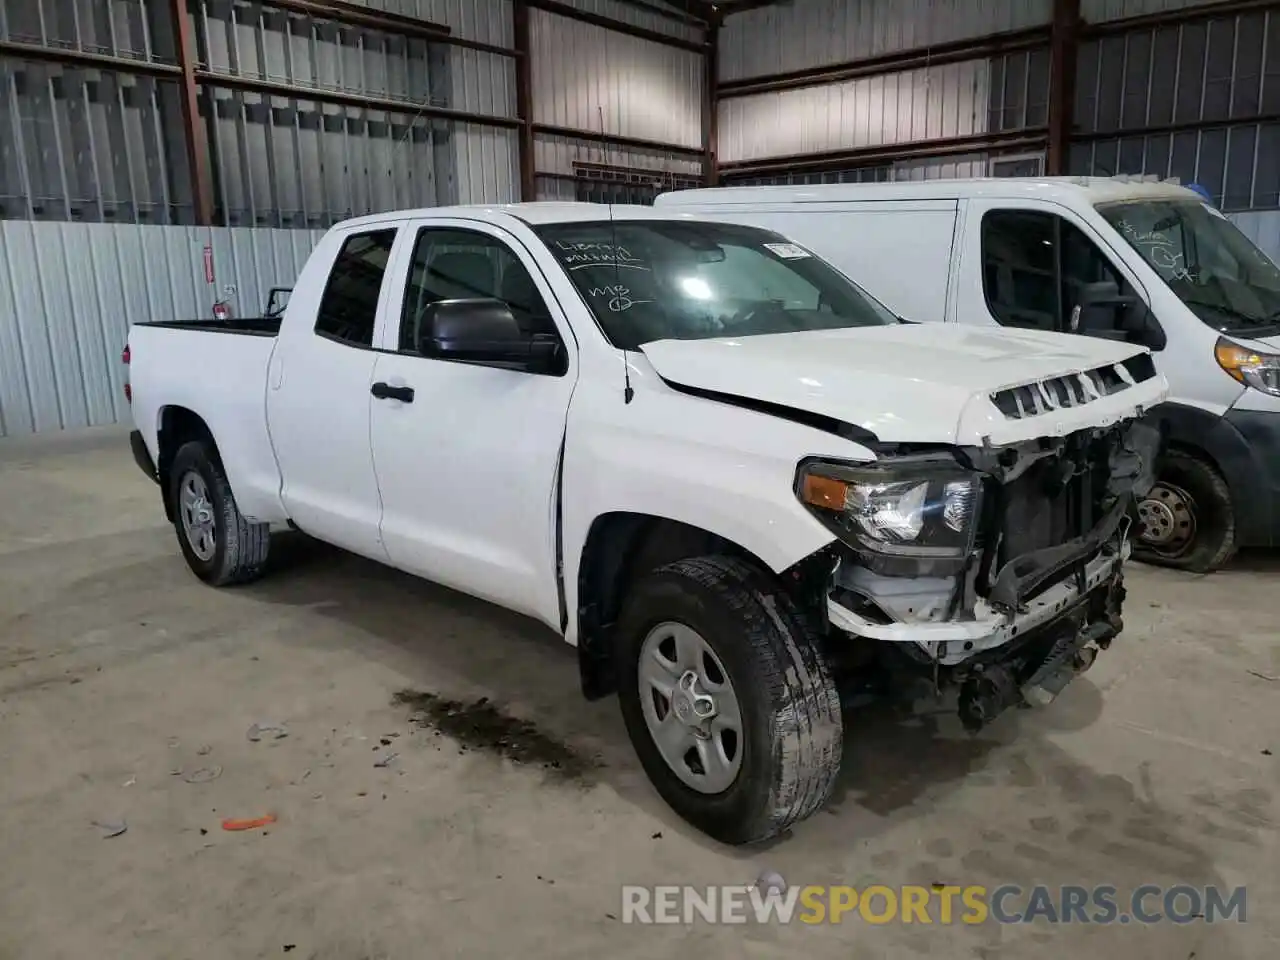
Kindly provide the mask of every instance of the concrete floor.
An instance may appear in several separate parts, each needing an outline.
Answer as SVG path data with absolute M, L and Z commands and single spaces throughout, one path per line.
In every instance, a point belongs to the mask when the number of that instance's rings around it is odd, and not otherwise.
M 949 717 L 902 723 L 873 711 L 849 719 L 844 781 L 833 806 L 765 850 L 722 849 L 680 824 L 654 795 L 633 759 L 614 700 L 589 705 L 579 699 L 574 652 L 542 629 L 468 599 L 295 537 L 279 542 L 272 576 L 249 588 L 216 592 L 188 573 L 152 486 L 134 468 L 121 431 L 0 444 L 0 958 L 296 958 L 545 957 L 769 957 L 1125 958 L 1129 960 L 1207 960 L 1280 956 L 1277 790 L 1280 776 L 1280 654 L 1276 630 L 1280 561 L 1253 556 L 1208 579 L 1133 567 L 1125 636 L 1048 710 L 1011 713 L 975 740 L 959 733 Z M 839 927 L 630 926 L 619 923 L 621 883 L 749 883 L 767 867 L 793 883 L 1112 884 L 1125 890 L 1142 883 L 1248 886 L 1247 924 L 871 926 L 855 919 Z M 598 762 L 584 772 L 515 763 L 409 723 L 413 706 L 391 702 L 403 688 L 492 704 L 532 723 L 547 740 Z M 273 813 L 279 821 L 266 831 L 223 832 L 221 819 Z M 288 737 L 249 742 L 252 723 L 285 722 Z M 128 832 L 108 840 L 94 823 L 125 820 Z M 373 764 L 389 751 L 399 755 L 386 769 Z

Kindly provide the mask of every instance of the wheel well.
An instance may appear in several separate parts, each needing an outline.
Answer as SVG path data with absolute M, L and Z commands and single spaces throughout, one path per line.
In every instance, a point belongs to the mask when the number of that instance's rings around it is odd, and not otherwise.
M 767 571 L 768 567 L 754 555 L 735 543 L 704 529 L 665 518 L 642 514 L 617 512 L 603 515 L 594 521 L 584 544 L 578 576 L 578 651 L 583 693 L 590 700 L 598 699 L 613 693 L 616 688 L 612 662 L 612 630 L 630 585 L 638 578 L 659 567 L 685 558 L 715 554 L 739 557 Z
M 203 419 L 193 411 L 182 406 L 168 406 L 161 409 L 157 440 L 157 474 L 167 517 L 171 522 L 175 516 L 171 496 L 170 472 L 177 452 L 186 443 L 194 440 L 203 441 L 208 445 L 213 456 L 218 457 L 217 447 L 211 431 Z

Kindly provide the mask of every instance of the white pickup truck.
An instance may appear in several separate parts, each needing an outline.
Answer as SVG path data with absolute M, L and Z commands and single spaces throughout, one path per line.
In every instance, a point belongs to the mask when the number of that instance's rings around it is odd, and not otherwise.
M 1145 348 L 1087 338 L 902 322 L 817 256 L 769 231 L 637 208 L 577 204 L 532 204 L 387 213 L 337 224 L 314 248 L 281 318 L 135 324 L 127 344 L 136 461 L 157 483 L 188 565 L 214 586 L 247 582 L 263 572 L 273 525 L 282 525 L 533 617 L 576 645 L 585 696 L 618 693 L 633 746 L 657 790 L 683 818 L 729 844 L 766 839 L 821 807 L 842 759 L 842 691 L 924 678 L 937 688 L 957 687 L 960 718 L 976 729 L 1010 705 L 1048 701 L 1121 630 L 1122 577 L 1133 499 L 1148 488 L 1161 436 L 1138 419 L 1168 393 Z

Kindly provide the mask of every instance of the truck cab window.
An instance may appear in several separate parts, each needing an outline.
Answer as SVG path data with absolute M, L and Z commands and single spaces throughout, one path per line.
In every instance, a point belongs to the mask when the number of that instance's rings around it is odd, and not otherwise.
M 1056 215 L 1026 210 L 1006 210 L 987 213 L 982 224 L 983 285 L 988 307 L 999 323 L 1006 326 L 1072 333 L 1071 318 L 1086 285 L 1100 282 L 1114 282 L 1122 295 L 1134 295 L 1132 288 L 1110 260 L 1089 237 L 1071 223 Z
M 333 266 L 318 309 L 315 331 L 318 335 L 360 347 L 372 347 L 381 286 L 397 231 L 390 229 L 349 236 L 344 242 Z
M 488 234 L 448 228 L 425 228 L 420 231 L 415 244 L 401 320 L 399 350 L 417 353 L 426 308 L 437 301 L 458 299 L 499 299 L 508 305 L 523 332 L 558 335 L 550 313 L 531 275 L 515 254 L 502 242 Z

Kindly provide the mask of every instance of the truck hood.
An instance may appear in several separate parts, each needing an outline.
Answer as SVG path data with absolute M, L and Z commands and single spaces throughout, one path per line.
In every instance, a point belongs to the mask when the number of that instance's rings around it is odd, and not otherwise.
M 641 347 L 657 374 L 670 385 L 817 414 L 856 426 L 885 442 L 970 445 L 1015 443 L 1041 436 L 1059 436 L 1085 428 L 1109 425 L 1161 402 L 1169 391 L 1163 376 L 1155 373 L 1143 348 L 1099 339 L 1033 331 L 977 330 L 942 324 L 906 324 L 699 340 L 661 340 Z

